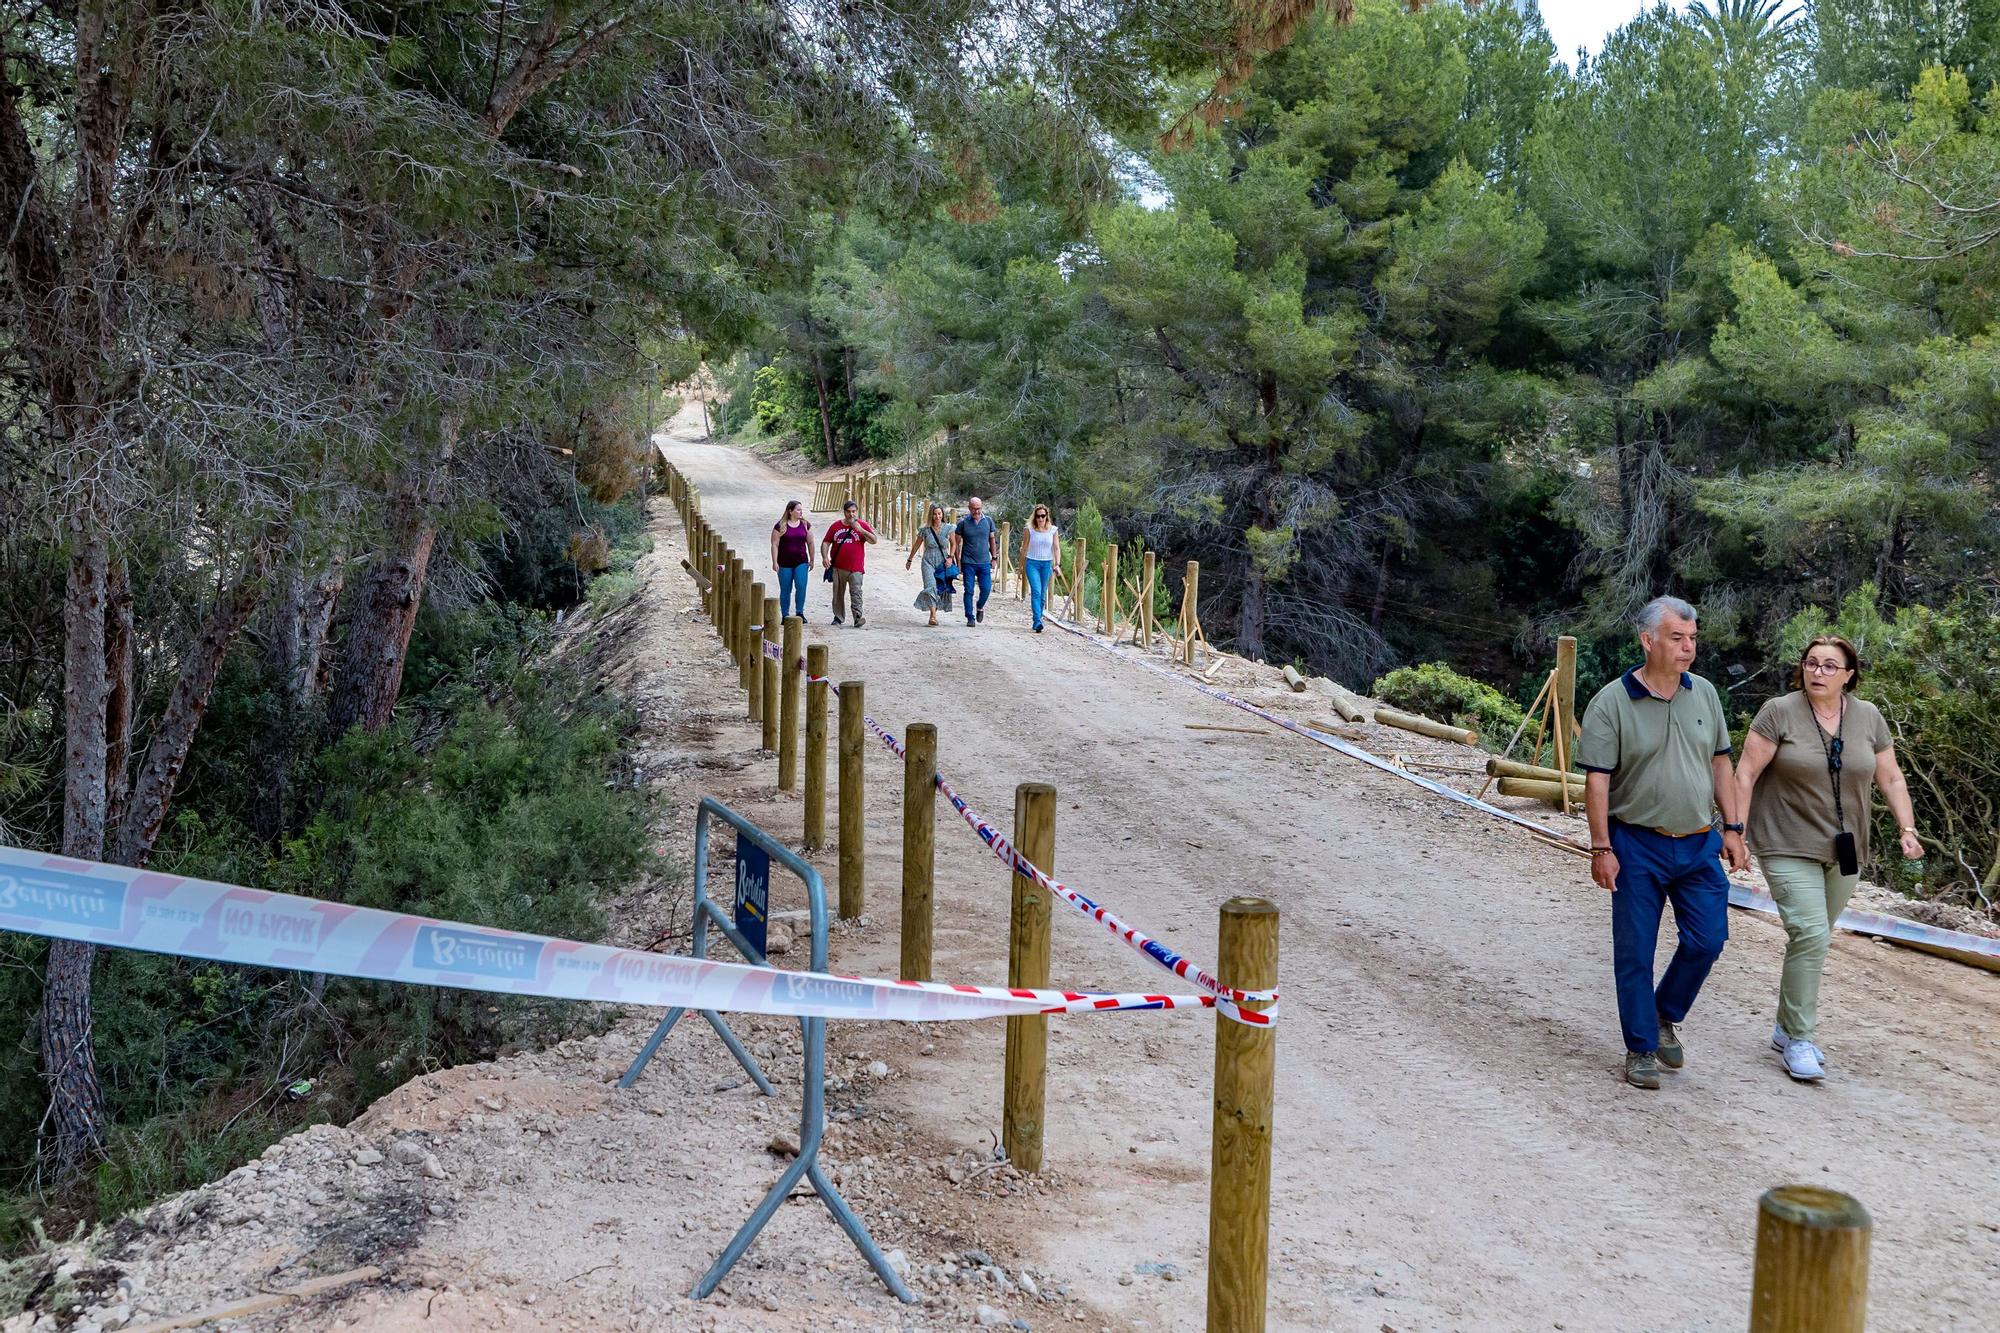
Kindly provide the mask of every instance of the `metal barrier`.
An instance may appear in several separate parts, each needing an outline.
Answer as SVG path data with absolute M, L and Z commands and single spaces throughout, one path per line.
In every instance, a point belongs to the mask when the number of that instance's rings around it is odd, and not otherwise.
M 704 1299 L 720 1284 L 804 1176 L 891 1294 L 907 1304 L 917 1300 L 893 1270 L 861 1222 L 817 1162 L 826 1123 L 824 1099 L 825 1018 L 801 1018 L 804 1072 L 799 1152 L 691 1292 L 693 1299 Z M 770 966 L 764 955 L 707 895 L 709 835 L 712 821 L 719 819 L 757 848 L 800 878 L 806 888 L 811 932 L 810 971 L 826 972 L 828 919 L 823 883 L 817 871 L 797 854 L 713 797 L 701 798 L 695 831 L 692 957 L 707 958 L 708 927 L 715 926 L 750 964 Z M 773 1088 L 749 1051 L 715 1010 L 699 1010 L 764 1095 L 773 1095 Z M 618 1083 L 629 1089 L 686 1011 L 677 1007 L 667 1013 Z

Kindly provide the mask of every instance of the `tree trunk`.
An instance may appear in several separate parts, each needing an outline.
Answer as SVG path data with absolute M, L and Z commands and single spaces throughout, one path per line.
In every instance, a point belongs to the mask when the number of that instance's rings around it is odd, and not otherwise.
M 169 811 L 177 780 L 192 746 L 228 648 L 260 600 L 271 552 L 269 543 L 260 544 L 235 583 L 219 595 L 182 657 L 181 670 L 155 728 L 144 759 L 136 773 L 130 800 L 113 838 L 112 860 L 121 865 L 142 866 L 147 860 Z
M 1264 653 L 1266 585 L 1262 573 L 1255 567 L 1254 559 L 1246 565 L 1244 590 L 1239 610 L 1234 650 L 1238 655 L 1251 660 L 1260 660 Z
M 859 455 L 855 434 L 856 424 L 854 374 L 856 353 L 852 346 L 843 346 L 842 353 L 846 402 L 846 410 L 843 414 L 844 428 L 843 432 L 849 458 Z
M 438 533 L 426 506 L 412 498 L 398 505 L 407 511 L 397 529 L 391 549 L 370 563 L 356 584 L 343 662 L 329 701 L 328 722 L 331 733 L 338 736 L 357 724 L 372 733 L 387 727 L 400 686 L 408 646 L 420 605 L 429 562 Z
M 88 860 L 103 860 L 107 793 L 107 705 L 112 691 L 106 668 L 106 628 L 110 574 L 104 516 L 93 495 L 86 495 L 71 526 L 75 548 L 71 556 L 65 603 L 66 634 L 64 680 L 66 778 L 63 855 Z M 69 941 L 51 942 L 39 1026 L 42 1061 L 50 1098 L 49 1119 L 54 1141 L 42 1146 L 59 1179 L 72 1179 L 100 1153 L 105 1135 L 104 1112 L 92 1045 L 91 996 L 95 946 Z
M 282 581 L 280 594 L 273 602 L 266 644 L 266 676 L 279 692 L 281 702 L 268 727 L 260 761 L 260 779 L 253 816 L 254 829 L 260 839 L 272 845 L 293 830 L 291 803 L 292 774 L 303 733 L 309 729 L 313 705 L 318 692 L 325 643 L 342 582 L 343 557 L 336 555 L 324 568 L 310 569 L 294 558 Z
M 1384 612 L 1393 551 L 1388 541 L 1384 541 L 1371 605 L 1369 622 L 1371 629 L 1379 631 Z
M 134 696 L 133 603 L 127 563 L 121 555 L 110 560 L 107 571 L 105 635 L 105 667 L 108 689 L 106 708 L 106 828 L 115 827 L 121 818 L 129 788 Z
M 826 374 L 819 353 L 815 351 L 813 359 L 813 368 L 817 390 L 818 410 L 828 465 L 841 462 L 836 450 L 830 420 L 828 387 Z

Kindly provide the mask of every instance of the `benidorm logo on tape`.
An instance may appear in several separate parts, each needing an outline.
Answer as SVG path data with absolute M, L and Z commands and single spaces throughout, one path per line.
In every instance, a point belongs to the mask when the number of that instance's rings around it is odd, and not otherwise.
M 0 911 L 89 927 L 116 927 L 122 922 L 127 888 L 126 882 L 55 870 L 41 870 L 14 874 L 0 874 Z
M 461 973 L 506 978 L 533 979 L 545 942 L 428 925 L 419 928 L 413 947 L 413 960 L 418 966 Z
M 784 979 L 784 997 L 789 1000 L 857 1011 L 873 1010 L 877 1003 L 875 988 L 864 984 L 811 976 L 787 975 Z

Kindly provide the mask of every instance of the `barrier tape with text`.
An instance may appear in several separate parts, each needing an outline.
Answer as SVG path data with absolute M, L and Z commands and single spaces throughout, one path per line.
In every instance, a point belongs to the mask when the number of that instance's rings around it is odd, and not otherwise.
M 528 934 L 355 906 L 0 846 L 0 930 L 228 963 L 497 993 L 625 1004 L 810 1017 L 911 1021 L 971 1020 L 1005 1016 L 1216 1007 L 1212 995 L 1109 993 L 895 981 L 717 962 Z
M 1203 989 L 1222 1015 L 1250 1026 L 1269 1026 L 1278 1015 L 1278 991 L 1247 991 L 1228 987 L 1185 957 L 1129 925 L 1098 903 L 1047 875 L 1026 858 L 997 829 L 972 809 L 941 774 L 932 774 L 933 784 L 1005 866 L 1030 878 L 1083 915 L 1104 925 L 1112 934 L 1161 967 Z M 901 758 L 907 755 L 902 742 L 870 716 L 864 715 L 863 723 L 887 749 Z M 840 687 L 829 679 L 806 674 L 809 681 L 826 684 L 837 696 Z M 1269 1004 L 1269 1008 L 1254 1010 L 1242 1007 L 1248 1004 Z M 803 669 L 803 658 L 796 664 Z

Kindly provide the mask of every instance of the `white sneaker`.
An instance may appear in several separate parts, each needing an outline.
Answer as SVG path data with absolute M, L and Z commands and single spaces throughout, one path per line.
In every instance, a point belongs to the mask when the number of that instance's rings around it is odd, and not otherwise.
M 1815 1044 L 1808 1040 L 1788 1038 L 1779 1033 L 1785 1043 L 1779 1048 L 1787 1074 L 1797 1082 L 1817 1082 L 1825 1077 L 1822 1054 Z
M 1794 1040 L 1783 1031 L 1782 1027 L 1774 1024 L 1771 1045 L 1772 1049 L 1782 1054 L 1790 1043 Z M 1814 1044 L 1814 1049 L 1817 1054 L 1823 1068 L 1830 1064 L 1824 1052 Z

